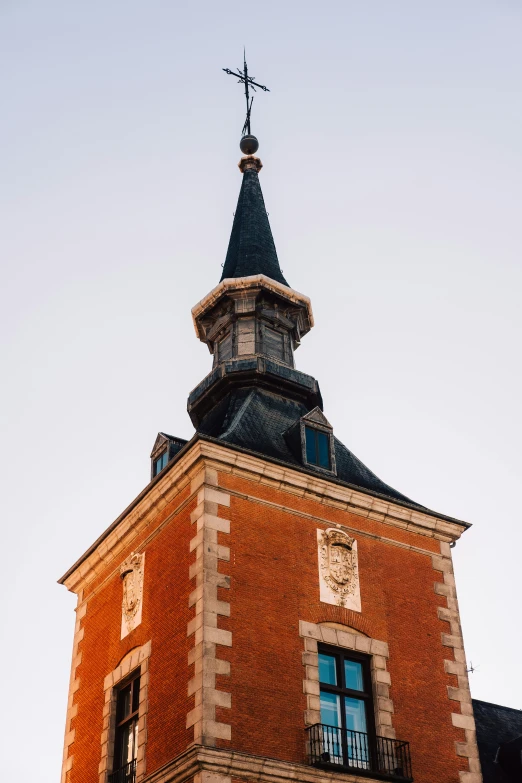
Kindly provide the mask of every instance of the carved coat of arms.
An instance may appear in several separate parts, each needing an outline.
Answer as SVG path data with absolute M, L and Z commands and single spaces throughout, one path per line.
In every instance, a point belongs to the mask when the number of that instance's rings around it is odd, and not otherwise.
M 144 555 L 140 554 L 132 553 L 120 567 L 120 573 L 123 583 L 122 622 L 122 635 L 125 630 L 125 635 L 137 625 L 141 619 L 141 610 L 143 586 L 143 567 Z
M 319 541 L 320 574 L 325 583 L 335 596 L 335 602 L 341 606 L 345 606 L 349 596 L 355 596 L 358 591 L 359 584 L 356 543 L 351 537 L 341 530 L 331 528 L 321 533 Z

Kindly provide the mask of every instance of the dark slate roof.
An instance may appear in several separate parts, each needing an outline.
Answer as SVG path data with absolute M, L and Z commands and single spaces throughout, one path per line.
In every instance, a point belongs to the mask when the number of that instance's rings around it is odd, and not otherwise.
M 474 699 L 473 706 L 477 735 L 477 739 L 484 783 L 513 783 L 513 778 L 505 773 L 495 759 L 499 745 L 510 741 L 522 735 L 522 711 Z
M 304 416 L 310 411 L 304 404 L 258 388 L 241 388 L 228 394 L 203 420 L 197 431 L 225 442 L 303 469 L 303 463 L 290 447 L 284 434 Z M 382 481 L 370 470 L 347 448 L 335 437 L 336 476 L 339 480 L 393 499 L 403 501 L 424 511 L 424 507 L 414 503 L 405 496 Z M 307 466 L 307 470 L 314 471 L 313 467 Z
M 281 271 L 257 172 L 253 169 L 246 169 L 244 173 L 225 262 L 221 279 L 242 277 L 262 274 L 287 286 L 288 284 Z

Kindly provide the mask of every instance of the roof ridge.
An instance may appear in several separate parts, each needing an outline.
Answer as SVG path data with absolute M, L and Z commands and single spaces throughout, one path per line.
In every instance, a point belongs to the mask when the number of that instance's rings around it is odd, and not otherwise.
M 244 399 L 235 415 L 233 415 L 232 421 L 228 427 L 221 433 L 220 438 L 222 438 L 228 435 L 233 434 L 235 430 L 241 421 L 249 405 L 252 398 L 255 394 L 255 390 L 251 390 Z M 228 416 L 228 410 L 227 413 Z

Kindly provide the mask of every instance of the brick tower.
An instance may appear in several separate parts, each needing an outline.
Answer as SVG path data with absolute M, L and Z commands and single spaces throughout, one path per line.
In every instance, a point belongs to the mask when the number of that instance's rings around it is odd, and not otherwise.
M 450 549 L 469 525 L 420 506 L 381 481 L 338 438 L 324 412 L 318 381 L 294 368 L 294 352 L 313 324 L 310 299 L 291 288 L 281 272 L 259 182 L 260 160 L 250 154 L 241 160 L 242 183 L 221 282 L 192 309 L 196 334 L 213 356 L 212 370 L 189 395 L 188 411 L 196 431 L 189 442 L 160 432 L 153 446 L 151 480 L 141 493 L 59 581 L 79 597 L 66 725 L 62 783 L 278 783 L 324 783 L 384 780 L 423 783 L 480 783 L 481 778 Z

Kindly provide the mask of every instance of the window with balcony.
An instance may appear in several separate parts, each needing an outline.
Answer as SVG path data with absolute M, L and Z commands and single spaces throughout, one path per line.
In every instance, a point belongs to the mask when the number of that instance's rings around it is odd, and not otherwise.
M 109 776 L 109 783 L 134 783 L 136 775 L 136 766 L 138 743 L 138 734 L 140 675 L 138 670 L 126 684 L 117 688 L 116 709 L 116 719 L 113 766 L 113 771 Z
M 375 731 L 370 662 L 371 657 L 324 646 L 319 646 L 320 709 L 321 723 L 307 728 L 311 763 L 335 769 L 355 770 L 359 773 L 371 775 L 377 774 L 385 779 L 400 781 L 412 781 L 409 743 L 377 736 Z

